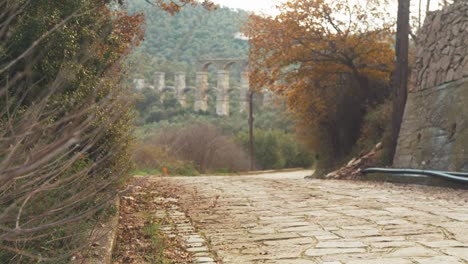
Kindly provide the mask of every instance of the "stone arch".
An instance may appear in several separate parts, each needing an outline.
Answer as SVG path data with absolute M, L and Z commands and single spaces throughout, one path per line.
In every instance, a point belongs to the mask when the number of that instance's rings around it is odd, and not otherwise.
M 195 89 L 197 88 L 190 86 L 185 87 L 182 91 L 185 95 L 187 93 L 190 92 L 197 90 Z
M 201 67 L 201 68 L 203 72 L 207 72 L 208 71 L 208 67 L 214 64 L 212 63 L 214 62 L 206 61 Z
M 165 86 L 156 91 L 160 92 L 159 93 L 159 99 L 162 104 L 168 97 L 170 98 L 173 97 L 177 99 L 178 99 L 177 92 L 174 86 Z
M 225 65 L 224 63 L 223 69 L 226 71 L 230 71 L 232 66 L 237 65 L 242 70 L 240 71 L 245 71 L 247 67 L 247 62 L 243 60 L 234 60 L 232 61 L 227 61 Z
M 223 68 L 225 71 L 229 71 L 231 67 L 232 66 L 238 63 L 234 61 L 232 61 L 227 63 L 226 63 Z
M 202 59 L 197 62 L 197 92 L 198 96 L 197 101 L 201 101 L 195 106 L 195 110 L 205 110 L 207 108 L 206 99 L 206 95 L 208 87 L 207 71 L 209 66 L 212 65 L 217 69 L 217 88 L 216 111 L 219 116 L 229 116 L 229 106 L 230 102 L 229 97 L 230 93 L 236 90 L 234 87 L 230 87 L 229 76 L 229 71 L 232 65 L 238 65 L 241 71 L 241 85 L 239 89 L 240 93 L 243 94 L 242 89 L 248 89 L 248 80 L 242 80 L 247 75 L 243 73 L 246 72 L 248 67 L 248 60 L 240 58 L 226 58 L 222 59 L 218 58 L 219 59 Z M 245 109 L 243 103 L 240 109 Z
M 229 67 L 235 64 L 238 64 L 242 71 L 247 71 L 248 65 L 248 59 L 240 58 L 211 58 L 207 59 L 201 59 L 197 61 L 197 71 L 200 72 L 206 72 L 209 66 L 212 65 L 218 70 L 229 70 Z

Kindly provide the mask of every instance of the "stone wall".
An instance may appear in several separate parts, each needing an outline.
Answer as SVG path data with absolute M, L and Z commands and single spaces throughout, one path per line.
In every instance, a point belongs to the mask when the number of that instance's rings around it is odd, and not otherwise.
M 430 13 L 427 17 L 424 26 L 418 34 L 418 45 L 416 53 L 416 61 L 409 87 L 410 91 L 416 91 L 431 88 L 446 83 L 461 79 L 468 76 L 468 1 L 464 0 L 459 0 L 454 4 L 447 7 L 442 11 Z
M 409 85 L 409 93 L 403 122 L 394 163 L 395 167 L 444 170 L 468 171 L 468 1 L 460 0 L 441 11 L 430 14 L 427 18 L 425 24 L 418 37 L 418 44 L 416 62 Z

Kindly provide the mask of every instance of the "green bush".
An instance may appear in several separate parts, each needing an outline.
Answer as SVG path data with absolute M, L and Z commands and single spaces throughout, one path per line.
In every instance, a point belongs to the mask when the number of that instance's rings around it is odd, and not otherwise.
M 254 129 L 254 151 L 255 161 L 258 169 L 276 169 L 300 167 L 306 168 L 312 166 L 312 155 L 302 146 L 297 142 L 293 134 L 278 130 L 272 131 L 267 131 L 258 129 Z M 236 140 L 239 144 L 243 145 L 246 150 L 249 146 L 249 136 L 247 132 L 241 132 L 236 135 Z

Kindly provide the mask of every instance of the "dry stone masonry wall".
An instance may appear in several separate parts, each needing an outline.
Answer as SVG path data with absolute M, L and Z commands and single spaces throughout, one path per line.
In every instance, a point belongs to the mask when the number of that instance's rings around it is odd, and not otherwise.
M 440 11 L 432 13 L 428 16 L 419 36 L 416 58 L 416 62 L 409 85 L 409 94 L 395 158 L 395 166 L 424 169 L 468 171 L 468 1 L 460 0 Z
M 454 4 L 447 7 L 442 11 L 430 13 L 427 17 L 424 26 L 418 36 L 418 42 L 416 62 L 412 75 L 410 86 L 410 91 L 416 91 L 431 88 L 460 79 L 464 77 L 468 77 L 468 1 L 464 0 L 459 0 Z

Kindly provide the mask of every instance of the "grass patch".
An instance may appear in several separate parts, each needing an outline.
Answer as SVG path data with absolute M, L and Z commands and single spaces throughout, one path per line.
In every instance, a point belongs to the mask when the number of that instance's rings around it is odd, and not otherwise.
M 186 250 L 185 244 L 180 238 L 177 233 L 174 233 L 175 228 L 175 224 L 169 216 L 169 211 L 177 203 L 170 199 L 159 199 L 166 197 L 164 192 L 158 191 L 161 187 L 162 182 L 153 182 L 142 179 L 133 179 L 132 185 L 136 187 L 121 197 L 120 210 L 119 231 L 114 250 L 112 263 L 118 264 L 139 263 L 170 264 L 169 263 L 179 264 L 192 263 L 192 254 Z M 177 236 L 173 237 L 165 234 L 166 227 Z M 170 194 L 174 191 L 171 189 Z
M 151 242 L 151 249 L 152 254 L 148 255 L 150 263 L 159 264 L 171 264 L 171 261 L 165 257 L 164 252 L 166 248 L 164 236 L 161 229 L 161 225 L 150 220 L 144 228 L 144 234 L 148 237 Z
M 144 169 L 142 170 L 135 170 L 130 173 L 132 177 L 133 176 L 143 176 L 158 175 L 162 175 L 162 174 L 161 170 L 157 169 Z

